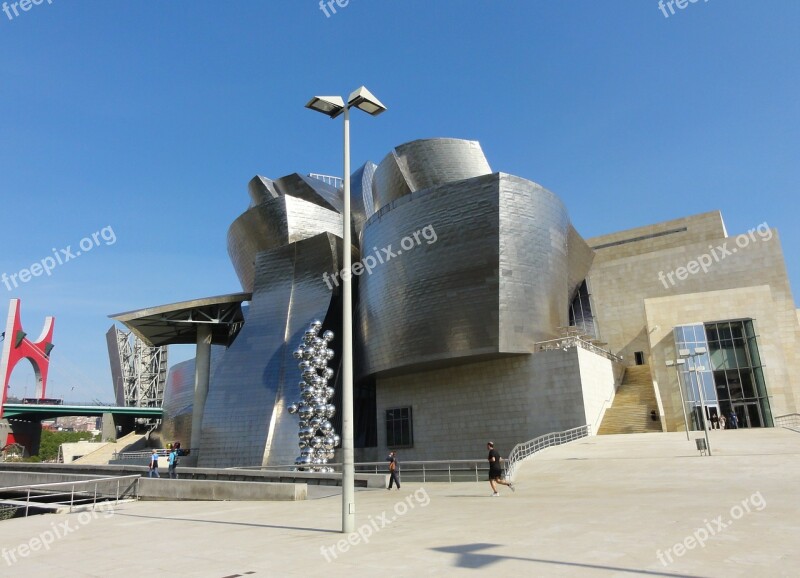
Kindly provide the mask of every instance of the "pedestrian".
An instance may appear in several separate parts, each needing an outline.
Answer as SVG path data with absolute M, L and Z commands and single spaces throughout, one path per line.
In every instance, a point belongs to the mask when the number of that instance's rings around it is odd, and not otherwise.
M 506 485 L 513 491 L 515 491 L 515 487 L 513 483 L 503 479 L 503 469 L 501 463 L 503 460 L 498 451 L 494 449 L 494 445 L 491 441 L 487 443 L 487 448 L 489 452 L 487 459 L 489 463 L 489 480 L 492 491 L 492 497 L 500 496 L 497 490 L 497 484 Z
M 721 430 L 724 430 L 726 426 L 726 419 L 723 413 L 719 417 L 719 426 Z
M 393 483 L 397 486 L 397 490 L 400 491 L 399 470 L 399 463 L 397 459 L 395 450 L 390 452 L 387 458 L 390 475 L 390 481 L 387 489 L 390 490 L 392 487 Z
M 178 477 L 176 472 L 176 468 L 178 464 L 178 453 L 179 449 L 173 446 L 169 454 L 168 461 L 168 470 L 170 479 L 177 479 Z
M 736 413 L 731 411 L 730 416 L 730 429 L 738 429 L 738 417 Z
M 150 457 L 149 470 L 149 478 L 160 478 L 158 470 L 158 461 L 159 457 L 156 449 L 153 449 Z

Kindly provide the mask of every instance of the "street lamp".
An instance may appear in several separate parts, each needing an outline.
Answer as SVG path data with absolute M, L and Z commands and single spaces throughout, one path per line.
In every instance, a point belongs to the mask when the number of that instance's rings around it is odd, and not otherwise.
M 699 372 L 704 370 L 705 368 L 701 366 L 697 367 L 694 361 L 688 369 L 689 372 L 694 372 L 697 380 L 699 399 L 700 397 L 701 421 L 705 436 L 708 455 L 712 455 L 706 418 L 706 409 L 703 391 L 704 385 Z M 697 357 L 707 353 L 706 347 L 695 347 L 693 353 L 688 349 L 679 349 L 679 356 L 684 359 Z
M 343 302 L 343 356 L 342 403 L 342 436 L 343 458 L 342 487 L 342 533 L 350 533 L 354 532 L 355 520 L 353 402 L 352 304 L 351 265 L 350 170 L 349 108 L 355 107 L 373 116 L 381 114 L 387 108 L 363 86 L 350 94 L 346 105 L 341 96 L 315 96 L 306 104 L 306 108 L 322 113 L 333 119 L 344 113 L 344 156 L 343 189 L 344 202 L 343 217 L 343 269 L 342 280 Z
M 668 360 L 665 362 L 666 366 L 675 366 L 676 370 L 676 374 L 678 379 L 678 387 L 680 395 L 683 415 L 684 419 L 687 441 L 691 440 L 690 439 L 688 421 L 686 413 L 686 406 L 683 394 L 680 376 L 679 366 L 685 364 L 685 359 L 678 359 L 676 360 Z

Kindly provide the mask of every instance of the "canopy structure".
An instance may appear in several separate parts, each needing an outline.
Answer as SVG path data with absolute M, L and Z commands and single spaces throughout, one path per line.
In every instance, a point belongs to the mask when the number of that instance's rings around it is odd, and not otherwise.
M 155 347 L 167 345 L 197 343 L 198 335 L 198 328 L 202 327 L 211 329 L 211 344 L 229 346 L 237 335 L 243 324 L 244 319 L 241 305 L 252 298 L 252 293 L 236 293 L 227 295 L 192 300 L 111 315 L 111 318 L 122 323 L 147 344 Z

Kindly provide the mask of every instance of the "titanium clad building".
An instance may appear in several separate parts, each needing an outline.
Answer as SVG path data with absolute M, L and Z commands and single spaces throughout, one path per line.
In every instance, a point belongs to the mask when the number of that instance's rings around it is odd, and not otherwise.
M 401 448 L 404 460 L 475 458 L 490 438 L 503 450 L 542 434 L 589 424 L 593 434 L 699 429 L 704 412 L 709 421 L 733 415 L 743 427 L 767 427 L 798 411 L 800 318 L 790 291 L 777 231 L 764 225 L 737 237 L 728 237 L 719 213 L 709 213 L 584 240 L 571 224 L 566 206 L 555 194 L 527 179 L 492 170 L 477 142 L 454 139 L 426 139 L 397 146 L 378 165 L 368 162 L 352 176 L 354 314 L 356 459 L 380 460 L 388 448 Z M 192 380 L 202 373 L 190 361 L 172 368 L 165 395 L 164 439 L 199 439 L 193 452 L 201 466 L 291 465 L 298 452 L 297 419 L 286 408 L 296 397 L 300 372 L 291 351 L 310 321 L 317 319 L 339 336 L 340 314 L 342 190 L 329 182 L 296 174 L 274 180 L 256 176 L 249 185 L 251 206 L 229 227 L 228 249 L 249 305 L 212 357 L 207 395 Z M 336 339 L 333 384 L 339 397 L 340 342 Z M 136 332 L 135 315 L 124 320 Z

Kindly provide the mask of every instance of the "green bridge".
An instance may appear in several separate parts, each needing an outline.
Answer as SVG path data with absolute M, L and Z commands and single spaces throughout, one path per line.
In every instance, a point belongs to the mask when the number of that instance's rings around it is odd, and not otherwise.
M 104 406 L 56 405 L 32 404 L 4 404 L 3 409 L 3 418 L 18 419 L 29 421 L 36 421 L 58 417 L 69 416 L 101 416 L 105 414 L 122 415 L 134 417 L 161 419 L 163 415 L 163 408 L 156 408 Z

